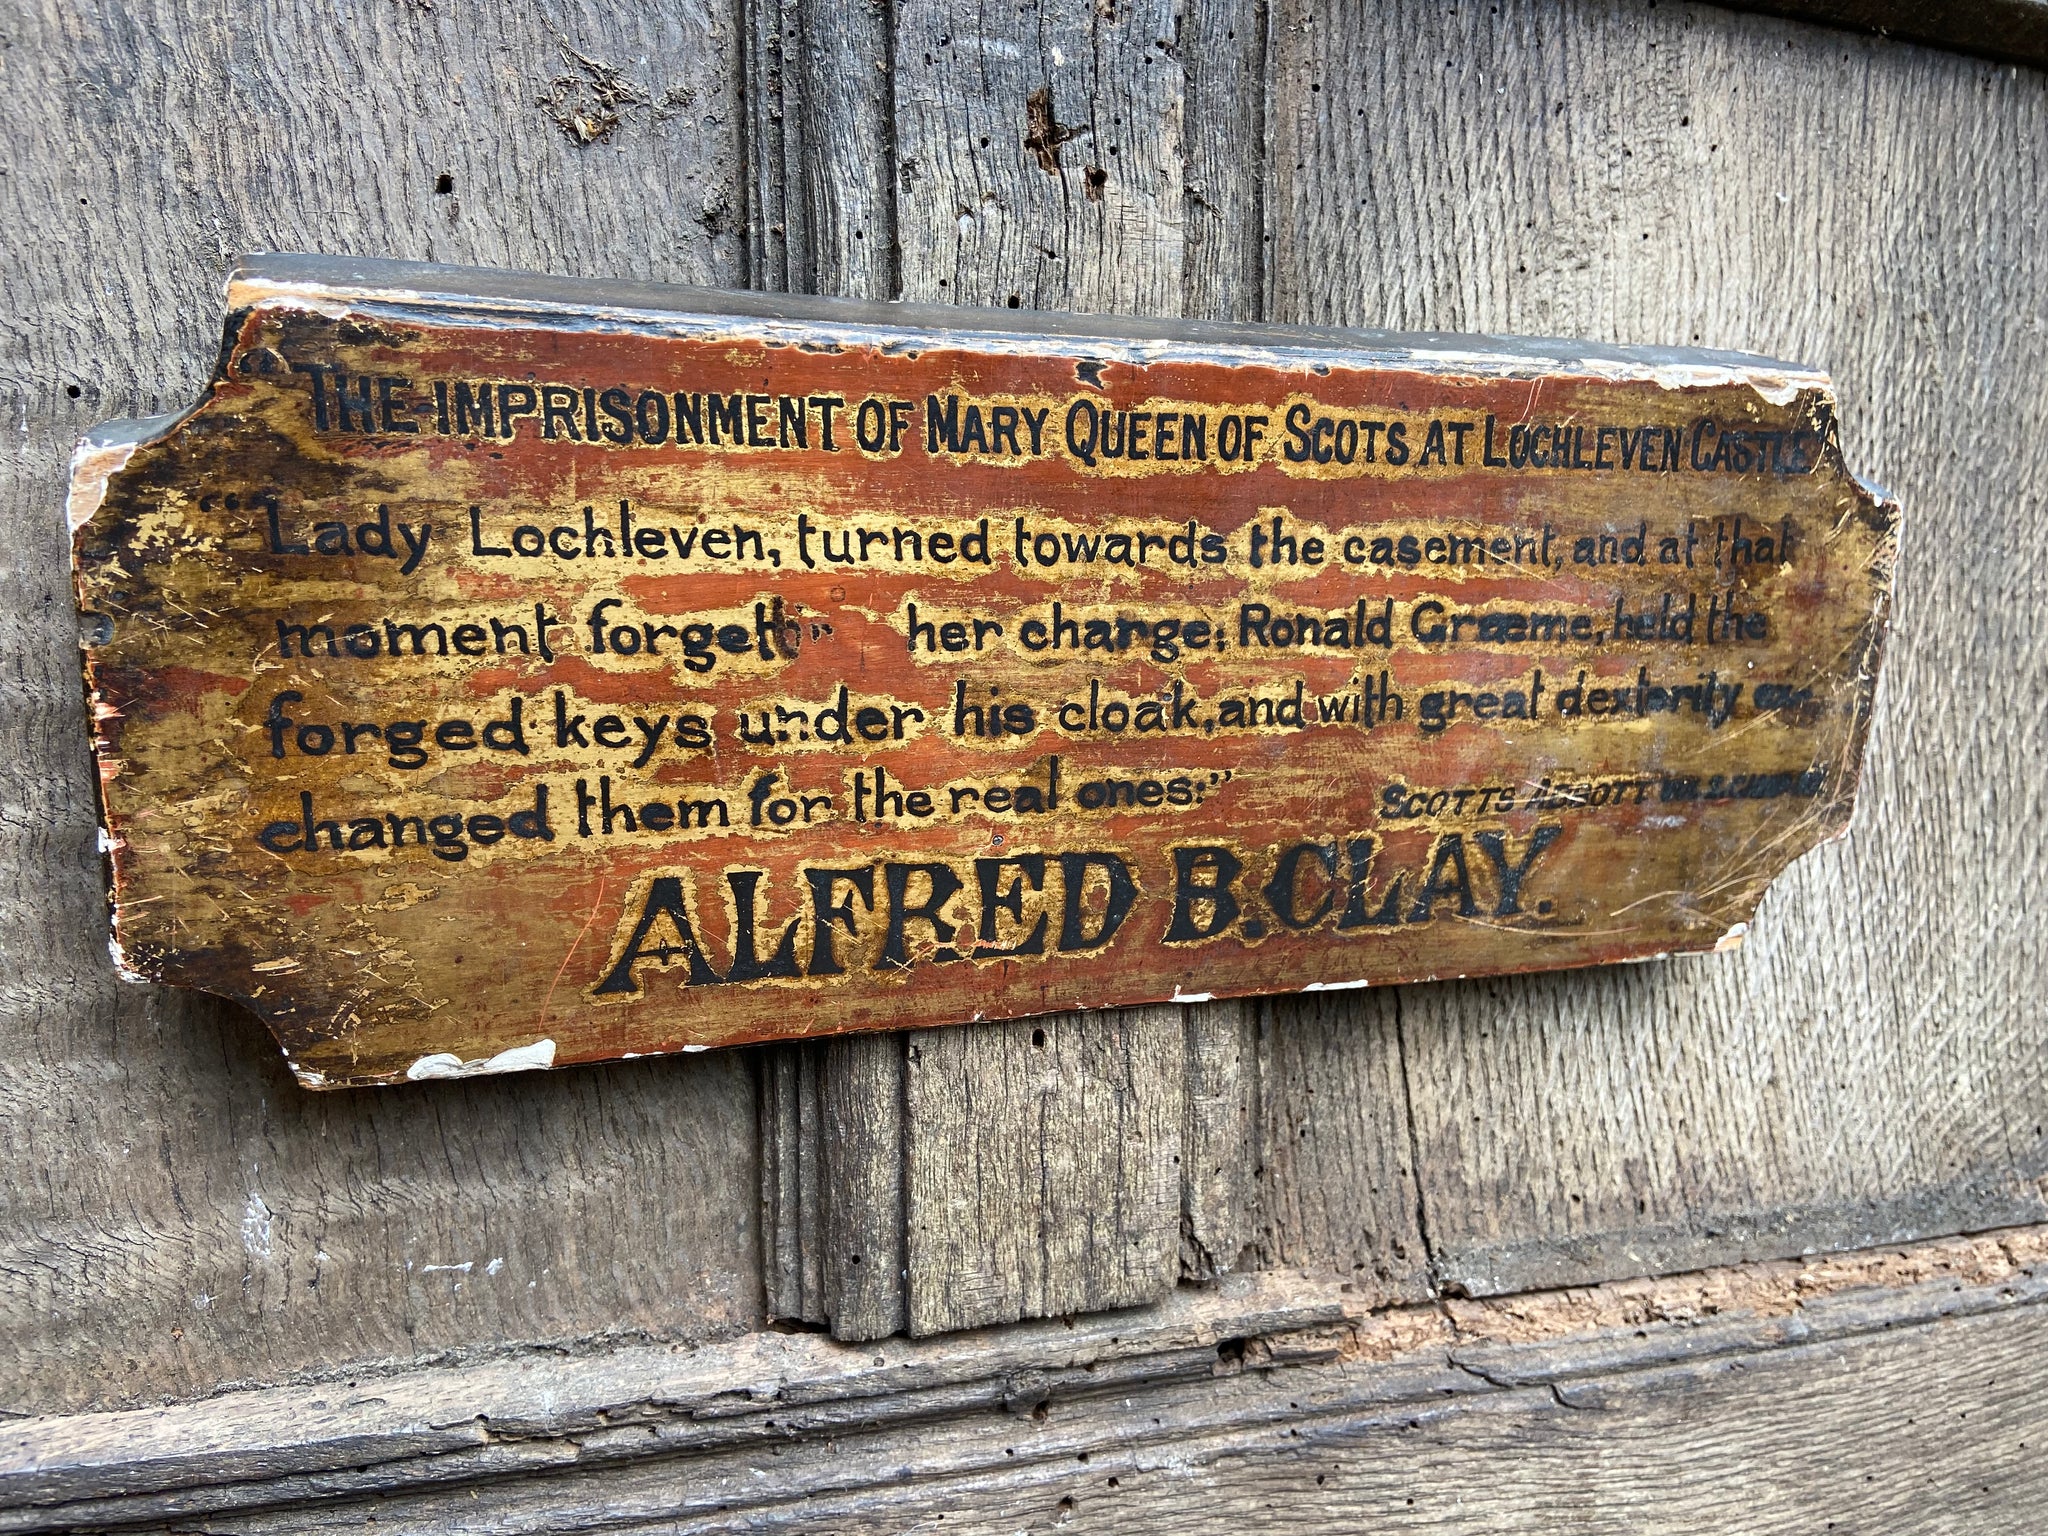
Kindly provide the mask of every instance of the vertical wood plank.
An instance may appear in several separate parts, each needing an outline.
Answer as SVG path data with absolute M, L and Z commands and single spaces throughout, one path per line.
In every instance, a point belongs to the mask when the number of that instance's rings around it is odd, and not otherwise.
M 749 271 L 755 286 L 881 301 L 896 296 L 889 19 L 882 0 L 827 5 L 798 0 L 747 0 L 742 9 L 746 64 Z M 761 1100 L 760 1154 L 765 1294 L 770 1315 L 828 1325 L 842 1338 L 882 1337 L 903 1327 L 902 1036 L 889 1036 L 764 1047 L 755 1053 Z
M 1183 1121 L 1181 1135 L 1181 1224 L 1180 1273 L 1184 1279 L 1205 1281 L 1238 1269 L 1256 1239 L 1259 1222 L 1259 1173 L 1261 1143 L 1258 1005 L 1235 1001 L 1189 1006 L 1185 1012 Z
M 1265 319 L 1266 43 L 1266 0 L 1189 0 L 1182 13 L 1176 52 L 1185 70 L 1185 203 L 1183 313 L 1190 318 L 1251 321 Z
M 239 253 L 265 249 L 355 252 L 593 276 L 729 285 L 741 279 L 738 105 L 732 21 L 722 4 L 637 8 L 514 0 L 492 7 L 279 2 L 261 13 L 225 0 L 143 0 L 114 9 L 17 3 L 6 16 L 8 79 L 40 124 L 12 145 L 0 193 L 10 244 L 0 485 L 0 870 L 0 1184 L 0 1416 L 201 1396 L 230 1381 L 279 1380 L 546 1340 L 567 1345 L 625 1335 L 689 1342 L 745 1330 L 760 1321 L 750 1085 L 739 1059 L 708 1056 L 367 1093 L 309 1094 L 295 1087 L 263 1029 L 231 1004 L 116 982 L 106 956 L 106 911 L 61 508 L 69 448 L 94 421 L 183 409 L 198 398 L 220 337 L 220 279 Z
M 1395 988 L 1275 999 L 1266 1005 L 1261 1070 L 1264 1164 L 1260 1261 L 1267 1266 L 1298 1266 L 1344 1273 L 1373 1304 L 1424 1299 L 1432 1289 L 1429 1246 L 1412 1154 L 1400 1020 L 1414 989 Z
M 759 1053 L 763 1285 L 766 1310 L 774 1318 L 823 1321 L 826 1304 L 823 1250 L 818 1240 L 826 1203 L 821 1088 L 823 1046 L 817 1041 L 778 1046 Z
M 1184 248 L 1182 125 L 1184 75 L 1172 52 L 1176 16 L 1170 0 L 1101 6 L 1090 0 L 1039 0 L 971 11 L 935 0 L 904 0 L 896 6 L 897 131 L 904 298 L 932 302 L 1171 316 L 1181 312 Z
M 1244 316 L 1260 311 L 1263 13 L 1251 4 L 1215 3 L 1192 10 L 1034 6 L 965 26 L 938 7 L 833 10 L 782 0 L 750 20 L 753 158 L 769 182 L 752 221 L 764 279 L 873 295 L 883 275 L 913 297 L 1022 306 Z M 824 1292 L 803 1315 L 849 1338 L 971 1324 L 1157 1296 L 1182 1272 L 1204 1279 L 1234 1266 L 1255 1235 L 1256 1096 L 1251 1015 L 1230 1006 L 1213 1011 L 1142 1010 L 1127 1022 L 1143 1065 L 1195 1063 L 1171 1089 L 1146 1076 L 1145 1111 L 1177 1096 L 1174 1133 L 1131 1140 L 1123 1119 L 1072 1118 L 1064 1109 L 1100 1097 L 1105 1068 L 1082 1051 L 1025 1044 L 1049 1037 L 1041 1023 L 986 1028 L 889 1046 L 849 1041 L 827 1048 L 819 1079 L 828 1166 L 817 1231 L 797 1209 L 764 1212 L 765 1229 L 787 1238 L 785 1304 L 796 1305 L 808 1250 L 822 1250 Z M 779 1172 L 806 1144 L 763 1148 L 764 1199 L 801 1202 L 806 1181 Z M 1020 1061 L 1055 1074 L 1038 1093 L 1007 1097 L 1000 1088 Z M 820 62 L 892 54 L 895 69 L 849 71 Z M 887 220 L 895 233 L 889 263 L 861 229 Z M 764 1117 L 764 1129 L 790 1135 L 804 1121 L 796 1110 Z M 1084 1207 L 1116 1216 L 1122 1236 L 1071 1216 Z M 1204 102 L 1199 132 L 1183 144 L 1184 103 Z M 1058 1020 L 1051 1036 L 1068 1040 L 1091 1021 Z M 1136 1145 L 1165 1161 L 1137 1168 L 1127 1160 Z M 1197 1166 L 1174 1161 L 1181 1141 L 1199 1149 Z M 1156 1235 L 1178 1222 L 1181 1241 L 1161 1248 Z M 1198 254 L 1183 227 L 1199 227 Z
M 1133 1305 L 1156 1298 L 1172 1282 L 1179 1242 L 1179 1150 L 1183 1092 L 1180 1009 L 1165 1006 L 920 1032 L 911 1037 L 906 1114 L 910 1333 L 923 1334 L 1022 1318 Z
M 808 249 L 804 280 L 808 291 L 881 301 L 899 297 L 897 270 L 891 21 L 886 0 L 824 0 L 802 6 L 804 89 L 802 142 L 804 226 Z
M 742 0 L 747 177 L 750 194 L 747 228 L 750 279 L 755 287 L 884 301 L 896 296 L 889 16 L 886 0 L 851 0 L 846 5 L 802 0 Z
M 820 1313 L 840 1339 L 882 1338 L 906 1328 L 908 1272 L 904 1154 L 907 1037 L 899 1032 L 832 1040 L 825 1044 L 821 1084 L 825 1197 L 822 1236 L 825 1290 Z
M 1190 0 L 1180 12 L 1175 51 L 1184 72 L 1184 230 L 1182 311 L 1188 318 L 1253 321 L 1265 317 L 1265 0 Z M 1263 1163 L 1259 1070 L 1259 1009 L 1252 1002 L 1196 1003 L 1186 1009 L 1186 1087 L 1183 1132 L 1181 1275 L 1202 1282 L 1234 1270 L 1251 1251 L 1260 1228 L 1260 1170 Z
M 791 247 L 797 249 L 796 287 L 803 288 L 808 257 L 807 203 L 802 194 L 802 123 L 803 87 L 801 11 L 788 0 L 741 0 L 738 10 L 741 45 L 742 95 L 747 202 L 745 230 L 749 286 L 785 292 L 792 288 Z
M 1172 315 L 1182 306 L 1184 238 L 1181 124 L 1185 77 L 1171 50 L 1176 18 L 1167 0 L 1112 7 L 1075 0 L 1045 0 L 978 12 L 916 1 L 895 7 L 899 219 L 904 297 L 961 304 Z M 1183 1021 L 1179 1009 L 1138 1009 L 1120 1015 L 1072 1016 L 916 1034 L 909 1049 L 905 1136 L 910 1330 L 918 1333 L 1153 1299 L 1172 1286 L 1178 1272 Z
M 1352 7 L 1274 0 L 1274 319 L 1736 348 L 1824 363 L 1837 378 L 1849 461 L 1900 496 L 1910 526 L 1860 806 L 1849 840 L 1817 850 L 1779 880 L 1738 955 L 1408 990 L 1400 1011 L 1428 1228 L 1445 1283 L 1483 1294 L 2037 1220 L 2048 1207 L 2048 1006 L 2037 979 L 2048 952 L 2048 905 L 2027 898 L 2048 858 L 2040 811 L 2043 713 L 2003 703 L 2048 673 L 2039 627 L 2048 570 L 2027 544 L 2048 478 L 2048 396 L 2038 386 L 2048 262 L 2035 190 L 2048 178 L 2048 83 L 2040 74 L 1712 10 L 1593 4 Z M 1790 145 L 1811 148 L 1813 176 L 1756 179 Z

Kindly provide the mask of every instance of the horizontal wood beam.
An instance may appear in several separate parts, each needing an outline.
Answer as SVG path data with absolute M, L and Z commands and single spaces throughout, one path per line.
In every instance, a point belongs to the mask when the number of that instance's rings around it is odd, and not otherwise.
M 1516 1505 L 1567 1463 L 1577 1467 L 1575 1528 L 1674 1529 L 1709 1507 L 1712 1487 L 1757 1486 L 1762 1531 L 1774 1486 L 1851 1514 L 1894 1507 L 1888 1453 L 1932 1435 L 1957 1486 L 1938 1495 L 1945 1512 L 2048 1497 L 2048 1465 L 2020 1444 L 2048 1409 L 2048 1373 L 2023 1366 L 2048 1344 L 2048 1226 L 1491 1300 L 1368 1309 L 1347 1284 L 1280 1274 L 1233 1277 L 1142 1310 L 914 1341 L 848 1346 L 814 1334 L 761 1333 L 699 1350 L 641 1347 L 567 1359 L 556 1353 L 235 1393 L 169 1408 L 16 1421 L 0 1440 L 0 1533 L 175 1521 L 179 1530 L 264 1531 L 355 1523 L 372 1508 L 380 1531 L 731 1527 L 896 1528 L 910 1512 L 945 1511 L 949 1531 L 1087 1514 L 1109 1526 L 1220 1529 L 1261 1509 L 1292 1511 L 1304 1530 L 1345 1529 L 1375 1511 L 1424 1524 L 1419 1492 L 1448 1500 L 1464 1476 L 1465 1519 L 1517 1530 L 1552 1505 Z M 1916 1482 L 1910 1508 L 1937 1507 Z

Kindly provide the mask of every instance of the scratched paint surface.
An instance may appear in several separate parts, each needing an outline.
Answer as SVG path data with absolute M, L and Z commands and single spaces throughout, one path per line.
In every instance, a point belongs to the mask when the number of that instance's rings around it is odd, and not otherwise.
M 1779 869 L 1848 825 L 1888 607 L 1898 511 L 1845 470 L 1826 378 L 1756 358 L 1607 352 L 1497 341 L 1129 328 L 791 305 L 410 267 L 285 259 L 232 284 L 220 368 L 206 400 L 178 421 L 114 425 L 80 447 L 71 502 L 111 874 L 115 956 L 126 972 L 234 997 L 266 1019 L 309 1086 L 404 1081 L 804 1035 L 1134 1003 L 1603 963 L 1734 943 Z

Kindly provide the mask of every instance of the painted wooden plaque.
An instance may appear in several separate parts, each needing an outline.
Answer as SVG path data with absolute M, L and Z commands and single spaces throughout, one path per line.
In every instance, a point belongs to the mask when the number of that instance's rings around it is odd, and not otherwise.
M 1812 370 L 1733 355 L 872 307 L 367 262 L 275 257 L 235 277 L 215 381 L 184 416 L 109 426 L 79 449 L 70 504 L 120 968 L 239 1000 L 267 1021 L 308 1086 L 404 1081 L 804 1035 L 1137 1003 L 1584 965 L 1736 943 L 1775 873 L 1849 822 L 1888 607 L 1898 512 L 1844 468 L 1829 380 Z

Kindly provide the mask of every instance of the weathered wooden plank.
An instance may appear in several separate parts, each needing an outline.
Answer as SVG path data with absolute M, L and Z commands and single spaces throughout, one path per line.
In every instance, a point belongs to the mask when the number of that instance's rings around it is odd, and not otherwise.
M 945 5 L 898 4 L 892 13 L 901 294 L 939 302 L 1161 315 L 1178 314 L 1183 280 L 1181 117 L 1185 77 L 1159 41 L 1173 38 L 1171 9 L 1160 2 L 1117 9 L 1058 0 L 969 16 Z M 1178 1009 L 1133 1011 L 1108 1037 L 1103 1017 L 1069 1017 L 913 1037 L 907 1052 L 905 1143 L 910 1328 L 918 1332 L 1157 1298 L 1177 1274 L 1179 1081 L 1160 1070 L 1183 1055 Z M 1124 1146 L 1111 1133 L 1135 1127 L 1136 1114 L 1153 1122 L 1152 1133 Z M 1095 1048 L 1106 1038 L 1137 1053 L 1119 1064 Z M 1114 1111 L 1097 1119 L 1076 1111 L 1109 1095 Z
M 826 1249 L 820 1240 L 834 1196 L 825 1159 L 829 1133 L 822 1101 L 826 1048 L 824 1042 L 805 1042 L 761 1052 L 756 1064 L 760 1087 L 758 1112 L 762 1211 L 761 1242 L 764 1304 L 770 1317 L 822 1321 L 826 1315 Z
M 1395 988 L 1275 1000 L 1265 1005 L 1259 1060 L 1263 1203 L 1257 1258 L 1264 1264 L 1337 1271 L 1375 1300 L 1417 1300 L 1435 1284 L 1409 1128 L 1408 1089 L 1401 1036 L 1403 1007 L 1415 988 Z
M 913 1034 L 905 1109 L 909 1330 L 914 1334 L 1154 1301 L 1171 1288 L 1179 1257 L 1183 1021 L 1178 1007 L 1151 1007 Z
M 805 291 L 881 301 L 899 296 L 895 199 L 892 37 L 889 6 L 882 0 L 857 0 L 851 4 L 805 4 L 800 11 L 806 68 L 803 113 L 804 188 L 810 246 Z
M 1291 1531 L 1552 1532 L 1560 1528 L 1621 1536 L 1737 1529 L 1760 1536 L 1795 1536 L 1831 1521 L 1842 1531 L 1995 1527 L 2048 1497 L 2034 1445 L 2048 1396 L 2035 1361 L 2048 1339 L 2048 1320 L 2028 1310 L 1627 1377 L 1525 1387 L 1472 1402 L 1439 1385 L 1434 1400 L 1379 1405 L 1315 1402 L 1311 1380 L 1281 1377 L 1290 1399 L 1313 1411 L 1297 1424 L 1275 1416 L 1256 1432 L 1215 1432 L 1191 1410 L 1183 1419 L 1161 1403 L 1154 1413 L 1179 1432 L 1172 1447 L 1097 1449 L 1024 1471 L 989 1472 L 919 1487 L 918 1511 L 949 1529 L 996 1535 L 1037 1521 L 1066 1530 L 1216 1532 L 1283 1527 Z M 863 1493 L 836 1492 L 755 1516 L 745 1528 L 887 1532 L 902 1518 Z M 661 1518 L 662 1531 L 730 1529 L 730 1515 Z
M 1424 1202 L 1444 1281 L 1483 1292 L 2024 1219 L 2048 1206 L 2048 1079 L 2038 1047 L 2048 1008 L 2034 979 L 2048 950 L 2048 910 L 2024 897 L 2048 857 L 2038 806 L 2043 716 L 2000 701 L 2037 692 L 2048 658 L 2036 624 L 2048 578 L 2025 544 L 2048 472 L 2041 348 L 2048 263 L 2035 192 L 2048 170 L 2048 81 L 2040 75 L 1712 10 L 1639 12 L 1592 5 L 1355 9 L 1287 4 L 1274 10 L 1274 318 L 1758 346 L 1827 359 L 1842 388 L 1851 454 L 1915 508 L 1863 805 L 1853 836 L 1798 865 L 1764 905 L 1746 951 L 1720 964 L 1670 963 L 1520 982 L 1411 989 L 1400 1004 Z M 1825 172 L 1791 181 L 1755 175 L 1791 144 L 1812 146 Z
M 1187 1007 L 1183 1049 L 1183 1115 L 1180 1140 L 1180 1274 L 1183 1279 L 1205 1281 L 1238 1268 L 1251 1256 L 1260 1217 L 1260 1134 L 1259 1021 L 1256 1003 L 1228 1002 Z
M 1264 319 L 1265 13 L 1259 0 L 1192 0 L 1179 10 L 1173 50 L 1184 71 L 1181 129 L 1184 197 L 1181 312 L 1191 319 Z M 1262 1150 L 1259 1122 L 1258 1009 L 1228 1002 L 1187 1007 L 1184 1052 L 1186 1079 L 1181 1154 L 1182 1221 L 1181 1276 L 1201 1282 L 1234 1269 L 1249 1256 L 1259 1228 Z
M 1049 0 L 973 13 L 918 0 L 895 7 L 896 112 L 903 297 L 921 301 L 1164 316 L 1180 313 L 1184 255 L 1182 120 L 1186 78 L 1172 53 L 1174 8 L 1163 0 L 1113 7 Z
M 723 1059 L 578 1073 L 536 1091 L 491 1084 L 438 1085 L 405 1107 L 352 1096 L 314 1100 L 282 1078 L 239 1011 L 118 985 L 109 965 L 73 618 L 64 608 L 56 509 L 70 445 L 93 418 L 180 408 L 194 398 L 218 342 L 219 280 L 236 251 L 317 248 L 730 284 L 740 278 L 732 32 L 720 13 L 685 4 L 644 12 L 515 4 L 495 10 L 286 6 L 258 18 L 239 7 L 162 3 L 99 14 L 61 5 L 18 7 L 9 19 L 9 78 L 41 104 L 44 130 L 15 146 L 1 184 L 14 252 L 0 367 L 13 446 L 0 464 L 0 769 L 9 813 L 0 819 L 0 1162 L 0 1408 L 10 1413 L 159 1399 L 364 1360 L 410 1360 L 513 1341 L 631 1334 L 702 1339 L 759 1319 L 749 1086 L 741 1063 Z
M 805 0 L 744 0 L 740 7 L 743 48 L 741 93 L 745 101 L 749 274 L 753 287 L 876 300 L 895 298 L 895 214 L 889 146 L 892 135 L 889 20 L 886 0 L 859 0 L 847 5 L 815 4 Z
M 904 1124 L 908 1035 L 892 1033 L 826 1041 L 820 1091 L 825 1131 L 824 1168 L 826 1203 L 821 1235 L 825 1284 L 820 1317 L 832 1325 L 836 1338 L 880 1338 L 906 1327 L 908 1280 Z
M 910 1514 L 982 1531 L 1082 1522 L 1133 1530 L 1289 1525 L 1554 1530 L 1562 1508 L 1576 1529 L 1697 1530 L 1733 1498 L 1742 1530 L 1795 1530 L 1814 1510 L 1895 1530 L 2002 1500 L 2010 1513 L 2041 1497 L 2040 1459 L 2027 1449 L 2048 1385 L 2032 1359 L 2048 1336 L 2048 1234 L 2037 1228 L 1898 1249 L 1740 1267 L 1511 1299 L 1372 1310 L 1338 1281 L 1240 1277 L 1138 1312 L 927 1341 L 846 1347 L 815 1336 L 764 1335 L 690 1352 L 641 1348 L 576 1359 L 446 1368 L 364 1382 L 354 1395 L 260 1390 L 167 1412 L 88 1415 L 18 1424 L 0 1458 L 0 1530 L 161 1521 L 182 1531 L 378 1528 L 411 1531 L 899 1529 Z
M 381 1468 L 356 1486 L 392 1488 L 448 1480 L 449 1459 L 500 1440 L 576 1441 L 567 1458 L 611 1462 L 831 1431 L 845 1418 L 913 1423 L 962 1404 L 1000 1411 L 1029 1377 L 1040 1397 L 1087 1388 L 1096 1378 L 1131 1383 L 1209 1373 L 1220 1341 L 1289 1335 L 1342 1322 L 1343 1302 L 1331 1284 L 1276 1277 L 1246 1277 L 1142 1311 L 922 1342 L 846 1347 L 815 1335 L 763 1332 L 693 1350 L 637 1345 L 567 1357 L 551 1353 L 302 1386 L 249 1389 L 191 1405 L 23 1421 L 0 1444 L 0 1510 L 12 1513 L 88 1498 L 192 1492 L 193 1507 L 233 1507 L 241 1498 L 228 1484 Z
M 897 297 L 890 19 L 882 0 L 820 5 L 794 0 L 750 0 L 741 7 L 745 52 L 742 92 L 748 104 L 749 278 L 758 287 L 882 301 Z M 771 1048 L 755 1052 L 763 1099 L 761 1146 L 765 1294 L 770 1315 L 831 1325 L 841 1338 L 883 1337 L 903 1327 L 904 1306 L 901 1109 L 904 1044 L 899 1037 Z
M 1266 8 L 1262 0 L 1190 0 L 1180 11 L 1173 50 L 1186 75 L 1181 121 L 1184 194 L 1182 313 L 1193 319 L 1259 320 L 1265 318 L 1265 276 Z

